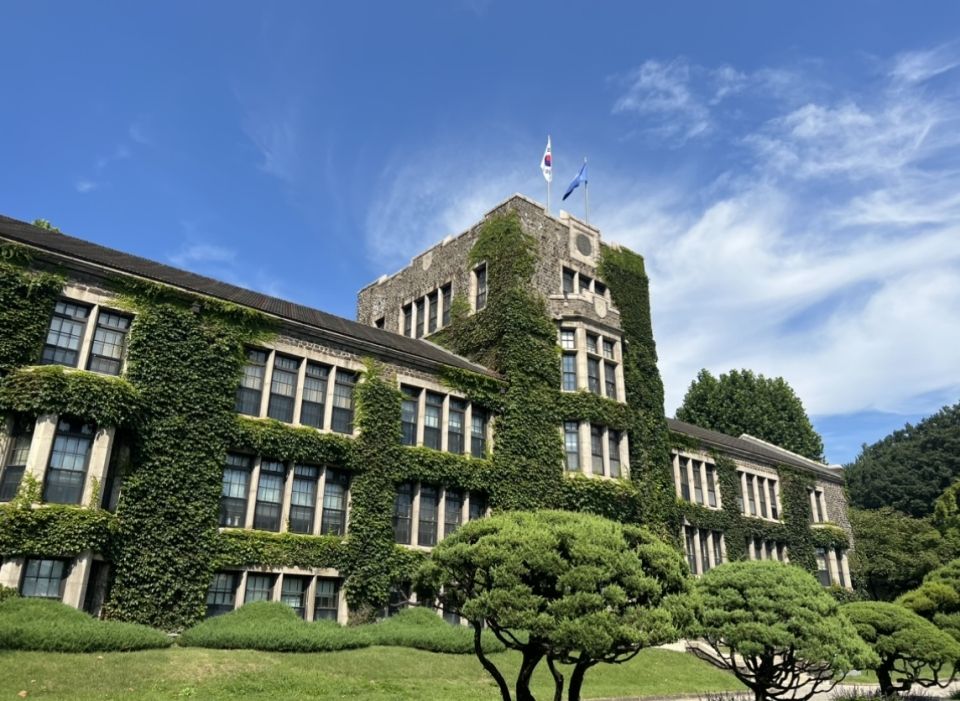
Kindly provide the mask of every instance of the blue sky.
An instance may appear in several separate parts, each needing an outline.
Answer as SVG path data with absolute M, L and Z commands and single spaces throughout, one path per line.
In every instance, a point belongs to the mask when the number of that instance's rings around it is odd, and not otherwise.
M 125 3 L 1 3 L 0 212 L 23 219 L 47 218 L 69 233 L 352 317 L 357 288 L 402 266 L 416 251 L 464 228 L 513 191 L 544 200 L 544 184 L 537 167 L 547 133 L 553 136 L 556 189 L 561 191 L 585 154 L 590 160 L 591 219 L 605 235 L 646 255 L 668 412 L 672 413 L 698 369 L 748 368 L 785 378 L 795 387 L 825 438 L 828 460 L 848 462 L 861 446 L 960 397 L 960 4 L 944 2 L 666 3 L 509 3 L 493 0 L 398 3 Z M 582 215 L 582 198 L 573 196 L 568 209 Z

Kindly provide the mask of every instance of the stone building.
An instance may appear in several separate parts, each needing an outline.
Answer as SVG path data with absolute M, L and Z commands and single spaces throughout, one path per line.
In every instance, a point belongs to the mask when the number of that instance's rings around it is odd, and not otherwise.
M 451 466 L 471 470 L 496 451 L 496 414 L 444 380 L 451 368 L 495 381 L 498 374 L 429 340 L 448 326 L 458 305 L 468 315 L 487 306 L 488 263 L 468 261 L 484 221 L 416 256 L 407 267 L 360 290 L 355 322 L 0 216 L 0 248 L 13 264 L 3 264 L 4 276 L 27 275 L 30 270 L 55 272 L 63 282 L 41 309 L 43 331 L 26 353 L 1 359 L 0 406 L 5 421 L 0 446 L 0 526 L 14 509 L 51 510 L 51 519 L 69 517 L 70 509 L 122 519 L 125 483 L 139 466 L 131 464 L 130 430 L 48 397 L 11 399 L 13 385 L 45 387 L 40 365 L 65 368 L 57 383 L 93 376 L 92 381 L 127 377 L 131 341 L 138 332 L 138 312 L 125 299 L 131 285 L 156 285 L 191 300 L 198 315 L 208 300 L 255 312 L 278 329 L 271 337 L 247 344 L 233 399 L 235 412 L 255 425 L 301 427 L 330 439 L 326 459 L 313 461 L 224 443 L 219 504 L 220 535 L 296 534 L 309 541 L 351 536 L 354 473 L 340 456 L 356 439 L 354 392 L 371 359 L 380 362 L 401 395 L 401 450 L 433 450 Z M 851 539 L 840 468 L 822 465 L 749 436 L 732 437 L 668 419 L 673 442 L 672 466 L 678 503 L 690 505 L 678 536 L 694 574 L 727 560 L 731 544 L 722 529 L 703 527 L 689 514 L 724 510 L 717 456 L 725 456 L 736 469 L 737 505 L 725 504 L 749 523 L 784 524 L 783 474 L 802 475 L 808 499 L 803 516 L 815 544 L 816 571 L 823 583 L 851 587 L 846 551 Z M 563 392 L 583 392 L 621 403 L 627 402 L 621 313 L 599 271 L 600 231 L 566 213 L 549 216 L 539 204 L 516 194 L 483 218 L 513 211 L 540 251 L 531 284 L 544 296 L 557 329 Z M 205 600 L 209 616 L 264 598 L 286 602 L 308 620 L 348 618 L 343 571 L 311 562 L 219 561 L 208 565 L 212 575 Z M 56 598 L 96 614 L 108 598 L 115 567 L 105 546 L 37 545 L 49 540 L 0 533 L 0 585 L 17 588 L 23 595 Z M 489 512 L 489 490 L 448 477 L 442 484 L 411 478 L 395 483 L 392 521 L 395 543 L 411 550 L 427 550 L 466 521 Z M 631 480 L 629 431 L 583 420 L 561 422 L 566 473 L 596 480 Z M 790 546 L 782 540 L 752 536 L 737 548 L 751 558 L 790 560 Z M 398 602 L 409 597 L 402 587 L 395 588 Z M 833 538 L 816 538 L 817 531 L 833 533 Z M 17 317 L 0 315 L 0 324 Z M 17 329 L 0 328 L 3 337 Z

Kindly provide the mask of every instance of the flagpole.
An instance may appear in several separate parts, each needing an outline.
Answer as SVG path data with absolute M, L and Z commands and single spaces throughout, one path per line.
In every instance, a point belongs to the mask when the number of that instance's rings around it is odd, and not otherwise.
M 589 178 L 584 184 L 585 208 L 585 223 L 589 224 L 589 203 L 588 190 Z M 587 160 L 584 156 L 584 164 L 586 164 Z
M 551 151 L 551 176 L 546 183 L 547 187 L 547 191 L 546 212 L 549 216 L 551 207 L 551 195 L 552 173 L 552 148 Z M 548 133 L 548 148 L 551 144 L 551 139 Z

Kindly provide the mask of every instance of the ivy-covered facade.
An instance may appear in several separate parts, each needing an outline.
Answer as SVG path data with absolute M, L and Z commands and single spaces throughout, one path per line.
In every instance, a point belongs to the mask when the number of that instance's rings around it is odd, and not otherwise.
M 648 303 L 648 283 L 641 256 L 602 241 L 597 230 L 569 216 L 553 217 L 527 198 L 513 196 L 468 231 L 417 256 L 408 268 L 360 290 L 356 323 L 0 216 L 0 458 L 0 583 L 28 595 L 53 597 L 100 615 L 174 630 L 254 600 L 284 600 L 307 619 L 362 620 L 389 613 L 411 599 L 410 576 L 431 547 L 466 521 L 500 509 L 568 508 L 650 525 L 686 548 L 694 573 L 730 559 L 783 556 L 839 586 L 850 586 L 844 553 L 850 542 L 841 478 L 834 470 L 754 440 L 722 436 L 666 419 Z

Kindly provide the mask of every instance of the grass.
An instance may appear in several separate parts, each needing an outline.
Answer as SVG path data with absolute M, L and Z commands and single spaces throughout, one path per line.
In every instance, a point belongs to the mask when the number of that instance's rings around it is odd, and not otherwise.
M 325 652 L 354 649 L 379 645 L 396 646 L 455 654 L 473 654 L 473 632 L 471 628 L 449 625 L 432 611 L 424 608 L 407 609 L 382 622 L 354 627 L 342 627 L 332 622 L 305 622 L 283 603 L 256 602 L 224 615 L 209 619 L 186 631 L 177 642 L 182 646 L 228 649 L 252 649 L 275 652 Z M 504 648 L 492 635 L 485 633 L 483 639 L 484 652 L 501 652 Z
M 97 620 L 83 612 L 56 601 L 13 597 L 0 602 L 0 650 L 28 650 L 56 652 L 126 651 L 168 647 L 172 642 L 165 634 L 145 626 L 116 622 Z
M 26 690 L 29 699 L 67 699 L 71 701 L 158 700 L 190 698 L 208 701 L 226 701 L 241 698 L 245 701 L 339 699 L 374 701 L 416 700 L 421 701 L 499 701 L 495 685 L 473 656 L 441 654 L 393 647 L 376 647 L 318 654 L 276 653 L 245 650 L 218 650 L 178 647 L 129 653 L 79 654 L 47 654 L 32 652 L 0 652 L 0 699 L 11 698 Z M 655 649 L 645 651 L 626 665 L 601 665 L 587 673 L 584 697 L 695 695 L 743 689 L 732 676 L 683 653 Z M 540 700 L 552 698 L 552 682 L 543 664 L 534 679 L 534 690 Z M 490 655 L 506 674 L 515 678 L 519 656 L 509 651 Z

